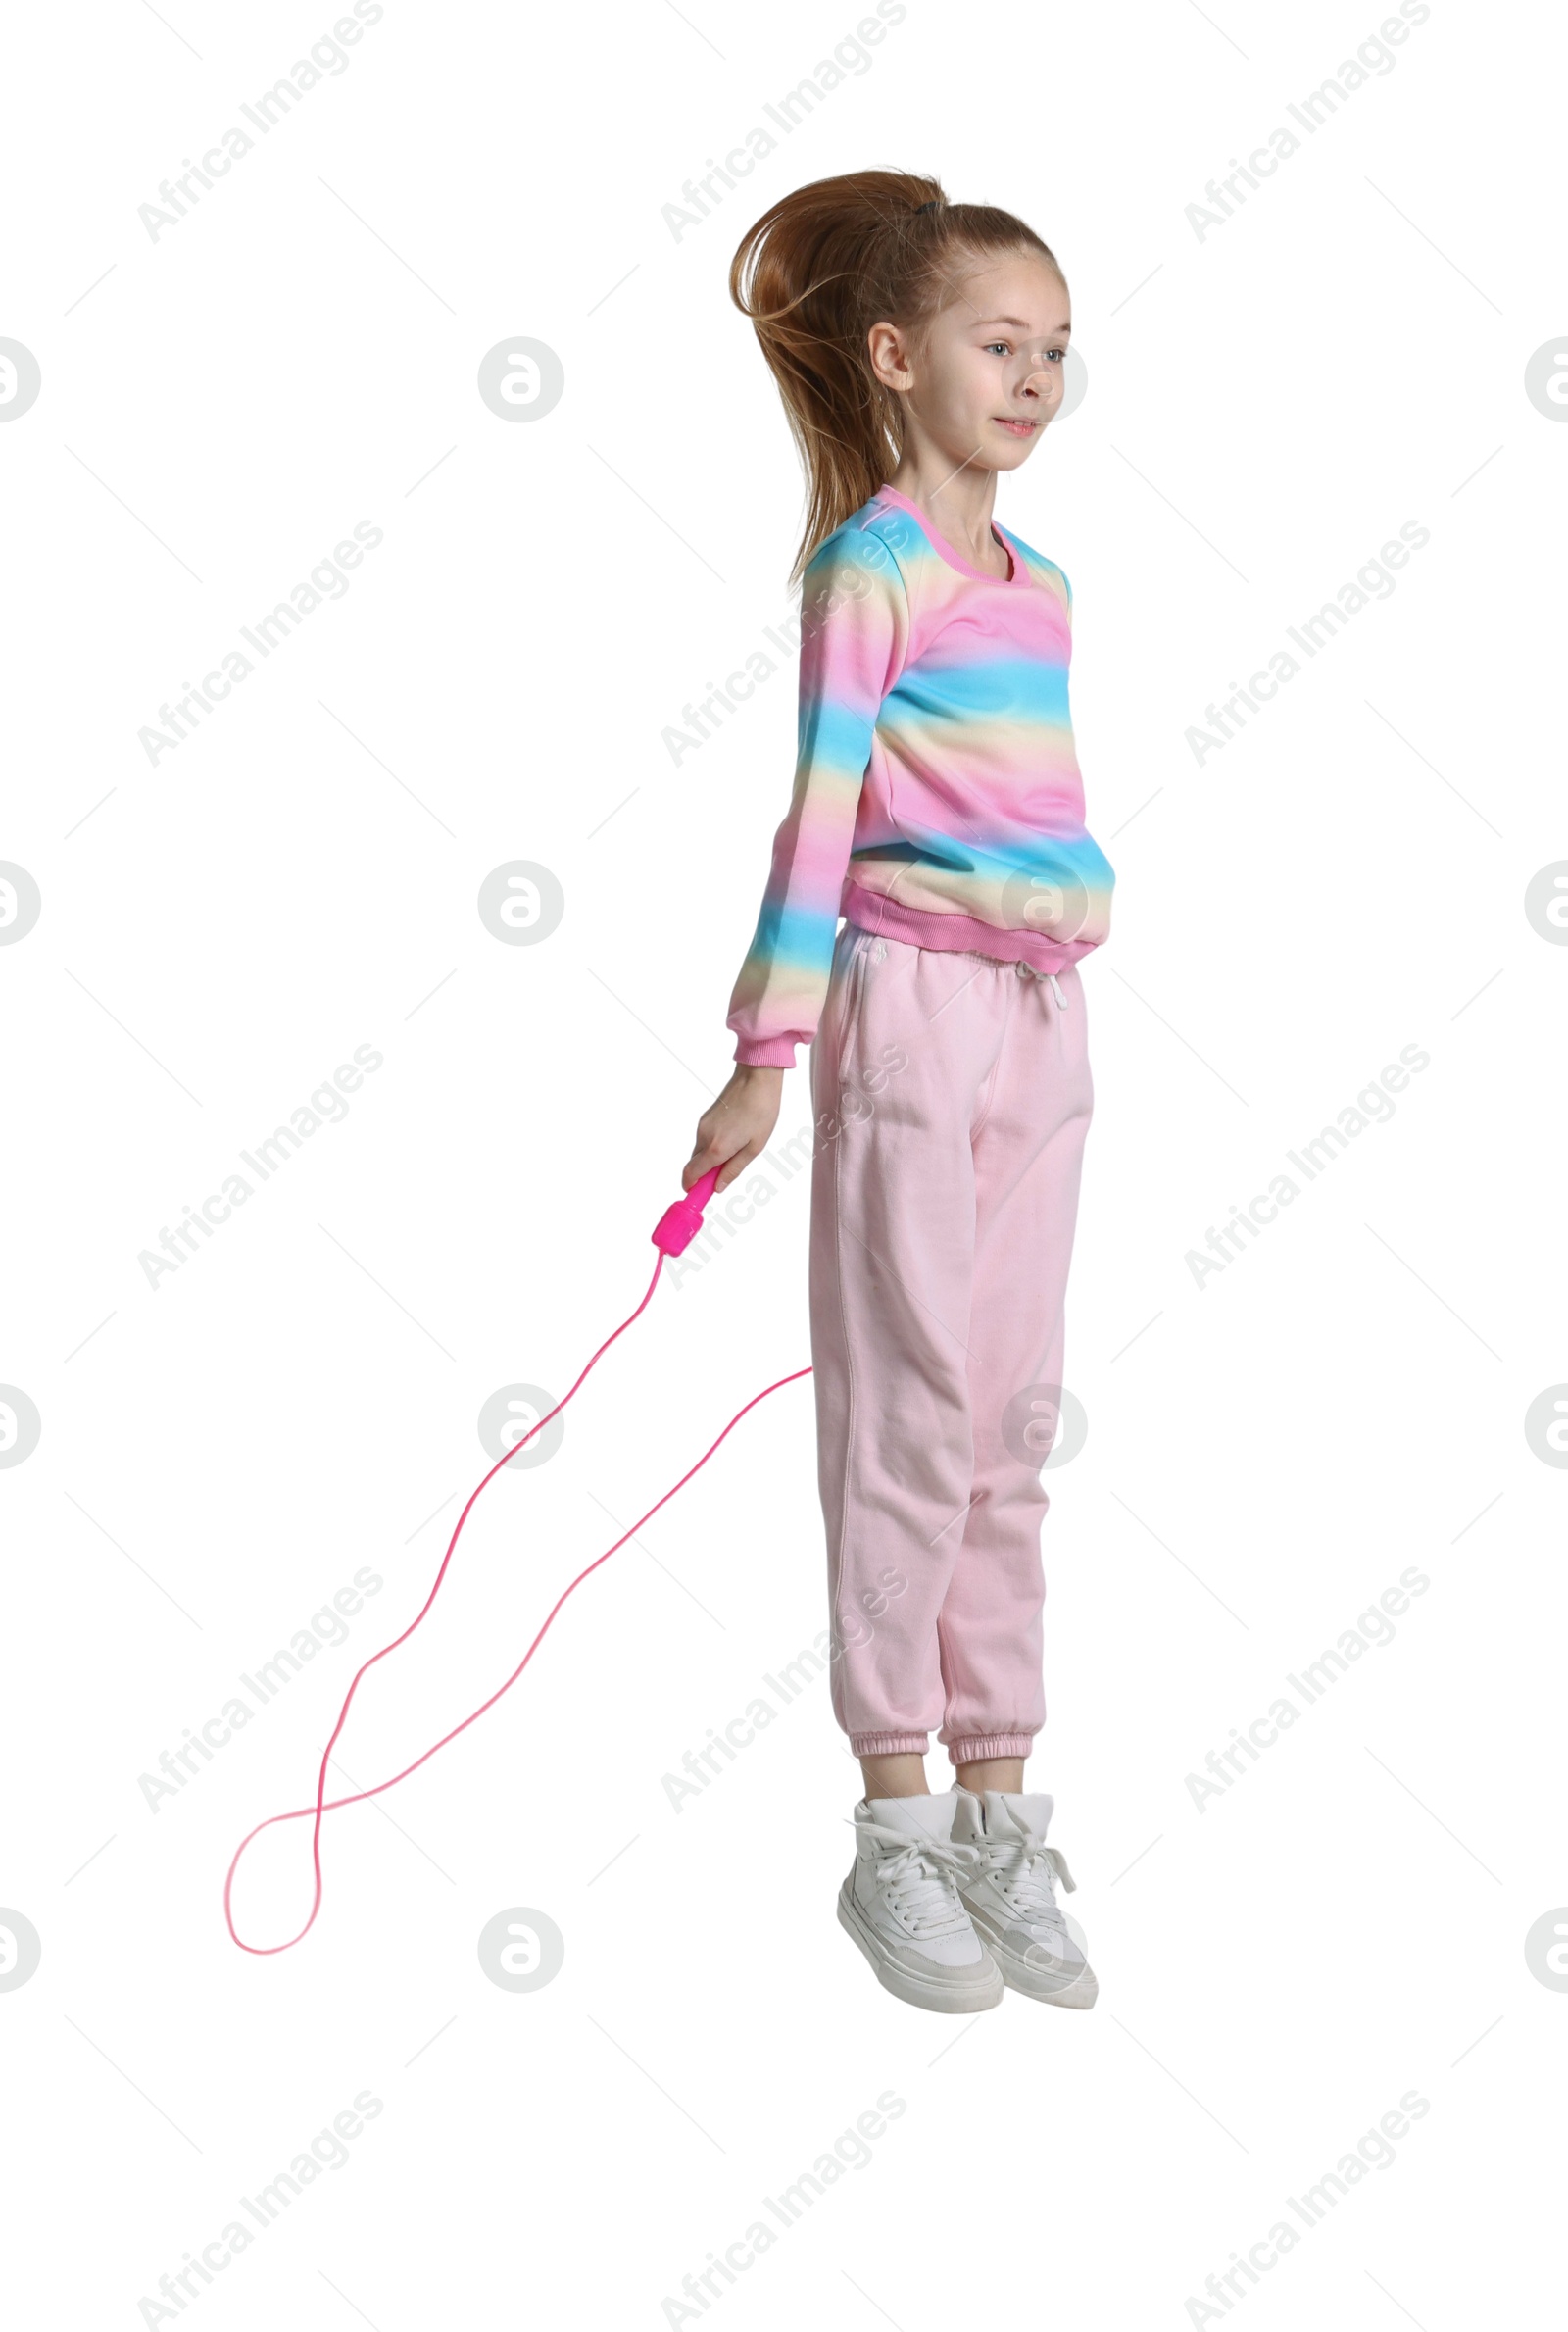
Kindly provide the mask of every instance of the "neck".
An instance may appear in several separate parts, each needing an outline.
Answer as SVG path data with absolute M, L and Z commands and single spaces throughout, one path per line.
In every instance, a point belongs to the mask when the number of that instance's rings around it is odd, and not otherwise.
M 979 567 L 995 550 L 992 526 L 997 472 L 965 465 L 956 471 L 944 458 L 916 457 L 902 460 L 890 482 L 895 489 L 925 512 L 945 540 Z

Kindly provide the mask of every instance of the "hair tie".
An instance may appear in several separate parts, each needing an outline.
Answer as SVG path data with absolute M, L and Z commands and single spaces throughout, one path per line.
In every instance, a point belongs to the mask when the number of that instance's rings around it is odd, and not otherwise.
M 939 207 L 943 198 L 934 198 L 916 207 L 915 215 Z

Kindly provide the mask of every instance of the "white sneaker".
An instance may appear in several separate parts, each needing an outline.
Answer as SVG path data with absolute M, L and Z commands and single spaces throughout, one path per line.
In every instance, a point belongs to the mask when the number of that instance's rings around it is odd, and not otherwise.
M 1069 1892 L 1076 1889 L 1063 1856 L 1044 1840 L 1054 1807 L 1051 1794 L 985 1791 L 982 1797 L 954 1782 L 954 1844 L 968 1850 L 966 1870 L 956 1883 L 976 1930 L 995 1957 L 1006 1986 L 1051 2005 L 1088 2009 L 1098 1997 L 1098 1980 L 1068 1927 L 1054 1889 L 1057 1875 Z
M 970 1857 L 949 1843 L 957 1801 L 949 1795 L 862 1799 L 855 1809 L 856 1860 L 838 1897 L 838 1918 L 863 1953 L 883 1986 L 907 2003 L 939 2012 L 966 2013 L 999 2006 L 1004 1990 L 1002 1971 L 977 1935 L 955 1882 Z

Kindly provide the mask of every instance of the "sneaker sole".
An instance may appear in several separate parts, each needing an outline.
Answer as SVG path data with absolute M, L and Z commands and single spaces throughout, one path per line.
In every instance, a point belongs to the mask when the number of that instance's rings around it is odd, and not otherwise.
M 1004 1987 L 1043 2004 L 1082 2010 L 1092 2009 L 1098 1998 L 1098 1979 L 1091 1967 L 1069 1985 L 1053 1987 L 1038 1974 L 1016 1966 L 1011 1956 L 991 1931 L 983 1916 L 964 1899 L 960 1888 L 960 1899 L 964 1901 L 976 1932 L 992 1955 L 1001 1972 Z
M 937 2013 L 970 2013 L 1000 2006 L 1005 1989 L 1004 1973 L 981 1939 L 985 1958 L 977 1970 L 963 1978 L 963 1988 L 926 1980 L 888 1959 L 853 1901 L 853 1872 L 839 1892 L 837 1910 L 838 1920 L 864 1955 L 881 1985 L 906 2003 Z

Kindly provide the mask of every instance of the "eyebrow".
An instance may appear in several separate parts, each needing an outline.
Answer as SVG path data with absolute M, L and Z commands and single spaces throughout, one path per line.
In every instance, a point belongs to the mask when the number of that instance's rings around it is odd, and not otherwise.
M 987 328 L 993 324 L 1000 323 L 1008 325 L 1020 331 L 1029 329 L 1025 321 L 1009 317 L 1000 317 L 981 321 L 973 328 Z M 1070 332 L 1071 326 L 1069 323 L 1048 328 L 1048 334 L 1064 334 Z

